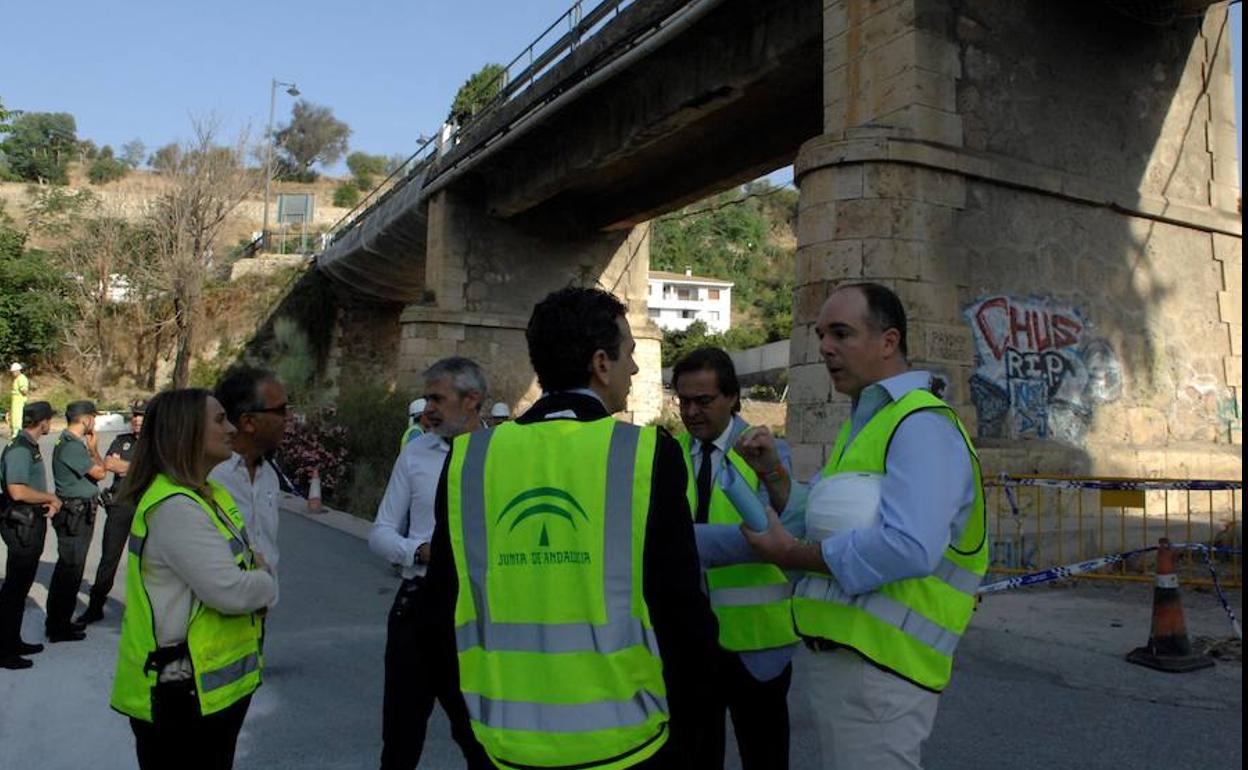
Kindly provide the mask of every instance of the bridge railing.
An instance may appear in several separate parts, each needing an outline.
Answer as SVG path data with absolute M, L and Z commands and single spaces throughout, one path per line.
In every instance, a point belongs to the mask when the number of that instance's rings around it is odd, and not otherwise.
M 458 138 L 496 108 L 521 94 L 539 78 L 575 50 L 582 40 L 595 34 L 625 7 L 633 4 L 636 0 L 599 0 L 592 2 L 577 0 L 506 65 L 489 83 L 486 92 L 497 89 L 495 96 L 461 125 L 448 124 L 423 139 L 418 149 L 386 177 L 330 228 L 330 244 L 361 221 L 389 197 L 415 177 L 439 155 L 457 142 Z

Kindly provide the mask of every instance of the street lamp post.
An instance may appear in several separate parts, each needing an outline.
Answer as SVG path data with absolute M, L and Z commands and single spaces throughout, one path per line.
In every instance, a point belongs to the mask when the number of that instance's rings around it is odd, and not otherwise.
M 261 250 L 268 248 L 268 222 L 269 206 L 272 172 L 272 155 L 274 143 L 273 125 L 275 109 L 276 91 L 279 86 L 286 86 L 286 93 L 293 97 L 299 96 L 300 92 L 295 84 L 271 79 L 271 85 L 270 106 L 267 133 L 265 170 L 266 174 L 261 237 Z

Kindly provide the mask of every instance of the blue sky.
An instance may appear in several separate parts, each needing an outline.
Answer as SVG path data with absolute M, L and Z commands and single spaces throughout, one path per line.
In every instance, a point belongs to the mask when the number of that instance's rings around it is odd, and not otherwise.
M 137 136 L 151 149 L 190 136 L 191 116 L 216 115 L 228 136 L 247 123 L 257 139 L 267 123 L 270 78 L 296 82 L 307 100 L 328 106 L 352 127 L 351 149 L 388 155 L 415 151 L 417 136 L 437 129 L 456 90 L 471 73 L 488 61 L 508 61 L 562 13 L 572 0 L 367 0 L 349 5 L 337 0 L 218 0 L 208 3 L 137 0 L 61 0 L 54 8 L 42 2 L 13 2 L 5 10 L 4 53 L 0 60 L 0 98 L 9 109 L 70 112 L 76 116 L 80 137 L 116 147 Z M 1242 5 L 1231 7 L 1238 122 L 1242 127 Z M 288 117 L 292 99 L 278 91 L 277 123 Z

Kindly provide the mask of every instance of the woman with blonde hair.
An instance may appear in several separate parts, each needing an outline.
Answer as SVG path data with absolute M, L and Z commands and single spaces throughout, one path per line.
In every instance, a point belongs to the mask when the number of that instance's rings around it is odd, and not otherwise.
M 130 538 L 126 583 L 126 602 L 111 707 L 130 717 L 140 768 L 197 767 L 232 768 L 237 738 L 253 693 L 261 683 L 263 611 L 275 597 L 276 583 L 260 556 L 252 551 L 243 519 L 227 491 L 207 478 L 211 468 L 231 455 L 231 440 L 235 431 L 217 400 L 205 389 L 163 391 L 148 403 L 145 425 L 118 497 L 136 507 Z

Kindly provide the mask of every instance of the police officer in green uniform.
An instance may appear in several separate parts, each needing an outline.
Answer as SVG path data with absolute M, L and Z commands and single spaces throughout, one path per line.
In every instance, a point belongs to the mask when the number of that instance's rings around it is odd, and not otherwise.
M 113 473 L 113 481 L 102 497 L 107 516 L 103 531 L 101 553 L 87 608 L 76 621 L 84 625 L 103 619 L 103 611 L 114 582 L 117 567 L 125 550 L 135 510 L 135 505 L 121 502 L 118 498 L 119 488 L 129 468 L 141 431 L 146 409 L 146 399 L 137 399 L 131 403 L 130 431 L 117 435 L 109 446 L 104 458 L 105 469 Z
M 49 492 L 39 439 L 49 433 L 51 418 L 56 414 L 47 401 L 35 401 L 24 405 L 21 429 L 5 449 L 0 462 L 0 533 L 7 550 L 5 579 L 0 587 L 0 669 L 28 669 L 34 664 L 23 656 L 41 652 L 44 646 L 24 642 L 20 636 L 26 599 L 35 578 L 46 535 L 46 519 L 55 515 L 62 508 L 60 499 Z
M 72 620 L 92 535 L 99 490 L 98 484 L 107 474 L 97 449 L 94 426 L 97 409 L 92 401 L 82 400 L 69 403 L 66 408 L 67 427 L 60 434 L 53 452 L 53 474 L 57 495 L 63 502 L 62 508 L 51 520 L 57 537 L 58 557 L 49 586 L 45 631 L 49 642 L 76 641 L 85 639 L 84 626 Z

